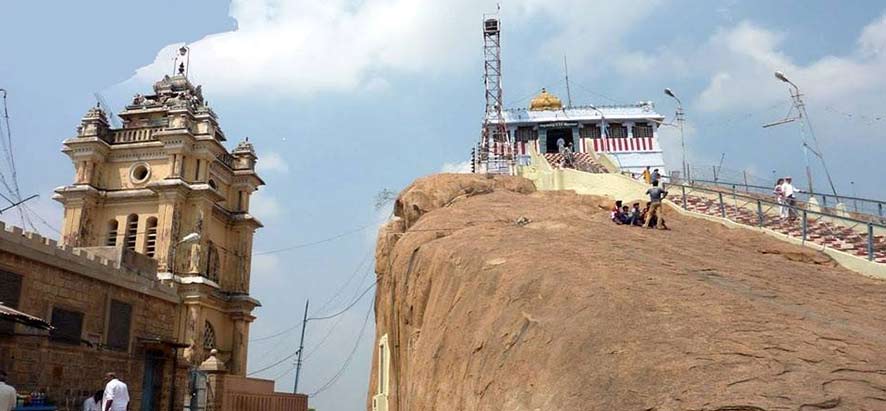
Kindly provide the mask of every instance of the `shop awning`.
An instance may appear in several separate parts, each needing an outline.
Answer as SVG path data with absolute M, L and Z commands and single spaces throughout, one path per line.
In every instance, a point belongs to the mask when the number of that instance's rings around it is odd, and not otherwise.
M 4 305 L 0 301 L 0 320 L 6 320 L 22 324 L 27 326 L 44 330 L 50 330 L 54 328 L 47 322 L 42 319 L 11 308 Z

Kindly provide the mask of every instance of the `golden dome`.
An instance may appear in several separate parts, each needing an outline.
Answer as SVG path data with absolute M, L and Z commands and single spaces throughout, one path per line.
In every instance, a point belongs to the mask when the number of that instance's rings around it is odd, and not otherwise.
M 531 100 L 529 109 L 532 111 L 559 110 L 563 107 L 561 100 L 557 97 L 547 92 L 545 88 L 543 88 L 540 94 Z

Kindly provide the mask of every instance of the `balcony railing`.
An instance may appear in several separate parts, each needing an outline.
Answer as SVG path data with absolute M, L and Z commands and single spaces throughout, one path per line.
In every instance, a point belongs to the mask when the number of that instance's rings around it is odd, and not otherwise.
M 113 130 L 112 144 L 120 144 L 141 142 L 154 140 L 154 134 L 162 130 L 162 127 L 154 127 L 150 128 L 139 128 L 121 129 Z

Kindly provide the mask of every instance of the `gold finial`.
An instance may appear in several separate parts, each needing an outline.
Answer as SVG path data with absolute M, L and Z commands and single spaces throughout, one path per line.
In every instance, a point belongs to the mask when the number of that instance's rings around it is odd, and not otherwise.
M 561 100 L 557 97 L 547 92 L 545 88 L 542 88 L 541 93 L 531 100 L 529 109 L 532 111 L 559 110 L 563 107 Z

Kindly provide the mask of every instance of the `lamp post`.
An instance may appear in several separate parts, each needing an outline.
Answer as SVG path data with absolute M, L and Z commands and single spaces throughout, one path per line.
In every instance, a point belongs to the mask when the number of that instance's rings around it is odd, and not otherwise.
M 675 120 L 679 128 L 680 133 L 682 156 L 682 171 L 684 179 L 688 178 L 688 168 L 686 154 L 684 131 L 685 113 L 681 101 L 670 88 L 665 88 L 664 93 L 668 96 L 674 99 L 677 103 L 677 107 L 675 116 Z
M 606 125 L 606 120 L 605 116 L 602 111 L 593 105 L 588 105 L 588 107 L 600 114 L 601 118 L 601 125 L 602 129 L 601 131 L 601 135 L 604 140 L 607 138 Z
M 769 127 L 790 122 L 797 120 L 801 120 L 801 133 L 803 141 L 804 156 L 806 163 L 806 171 L 810 196 L 814 193 L 812 174 L 809 163 L 808 154 L 809 150 L 818 157 L 822 164 L 829 184 L 835 197 L 837 193 L 822 153 L 814 134 L 811 123 L 808 117 L 799 87 L 793 82 L 781 71 L 775 71 L 774 76 L 779 80 L 788 84 L 792 87 L 791 94 L 793 107 L 797 112 L 797 117 L 792 118 L 788 118 L 779 122 L 771 123 L 763 126 Z M 806 131 L 807 129 L 815 145 L 815 149 L 811 148 L 806 139 Z
M 171 281 L 175 282 L 175 256 L 177 248 L 181 245 L 187 243 L 199 241 L 201 237 L 199 233 L 190 233 L 173 245 L 170 255 L 170 263 L 168 265 L 168 270 L 171 275 Z M 176 386 L 175 379 L 177 372 L 176 370 L 177 366 L 177 355 L 178 357 L 177 348 L 173 352 L 173 358 L 172 379 L 173 383 L 171 385 L 169 405 L 169 411 L 173 411 L 175 407 L 176 395 Z

